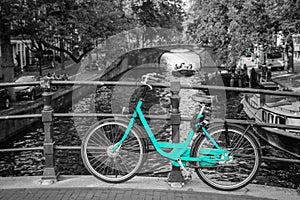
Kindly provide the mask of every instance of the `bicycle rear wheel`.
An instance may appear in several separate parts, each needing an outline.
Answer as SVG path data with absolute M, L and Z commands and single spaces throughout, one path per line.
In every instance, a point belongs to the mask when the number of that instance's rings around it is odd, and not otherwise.
M 258 144 L 253 135 L 238 126 L 229 126 L 227 132 L 223 126 L 208 128 L 209 133 L 223 150 L 227 150 L 231 152 L 228 161 L 211 164 L 204 166 L 206 164 L 197 163 L 198 167 L 196 169 L 197 174 L 203 182 L 216 189 L 227 191 L 240 189 L 250 183 L 256 176 L 258 172 L 261 161 L 261 155 Z M 193 157 L 208 156 L 200 153 L 202 149 L 217 149 L 206 136 L 202 135 L 196 138 L 192 146 L 191 155 Z
M 116 121 L 113 119 L 106 119 L 101 121 L 95 126 L 90 129 L 84 138 L 82 144 L 81 153 L 84 164 L 89 171 L 89 172 L 102 181 L 110 183 L 119 183 L 124 182 L 132 178 L 140 169 L 146 158 L 145 152 L 146 152 L 144 140 L 133 126 L 128 136 L 119 149 L 112 153 L 111 150 L 116 143 L 121 139 L 124 134 L 127 127 L 127 124 L 122 121 Z

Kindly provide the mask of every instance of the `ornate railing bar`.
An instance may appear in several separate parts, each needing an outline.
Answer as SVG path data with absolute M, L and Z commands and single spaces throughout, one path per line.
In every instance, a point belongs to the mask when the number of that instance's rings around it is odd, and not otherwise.
M 212 90 L 236 92 L 244 93 L 265 94 L 272 95 L 285 96 L 289 96 L 300 97 L 300 93 L 296 93 L 291 91 L 277 91 L 261 89 L 246 88 L 230 87 L 218 86 L 210 85 L 188 84 L 181 84 L 181 89 L 193 89 L 206 90 L 204 89 Z M 104 81 L 51 81 L 51 84 L 58 85 L 109 85 L 130 86 L 140 86 L 141 84 L 137 82 L 126 82 Z M 153 83 L 152 86 L 156 87 L 169 88 L 171 84 L 167 83 Z
M 14 152 L 25 151 L 29 151 L 42 150 L 45 148 L 41 146 L 39 147 L 34 147 L 18 148 L 14 148 L 0 149 L 0 153 L 7 153 Z
M 83 117 L 81 118 L 88 117 L 116 117 L 131 118 L 131 115 L 116 114 L 102 113 L 54 113 L 53 116 L 56 117 Z M 170 116 L 168 115 L 145 115 L 146 118 L 149 118 L 159 120 L 170 120 Z
M 237 92 L 244 93 L 265 94 L 272 95 L 285 96 L 289 96 L 300 97 L 300 93 L 298 93 L 291 91 L 277 91 L 261 89 L 246 88 L 230 87 L 218 86 L 210 85 L 188 84 L 181 84 L 181 89 L 192 89 L 207 90 L 205 89 L 212 90 L 222 91 Z M 108 81 L 55 81 L 49 80 L 51 85 L 81 85 L 92 86 L 92 85 L 96 86 L 109 85 L 130 86 L 138 86 L 142 85 L 138 82 L 130 82 Z M 11 82 L 13 83 L 0 83 L 0 87 L 14 87 L 19 86 L 34 85 L 38 85 L 42 83 L 38 82 L 22 83 L 17 83 Z M 171 84 L 167 83 L 153 83 L 152 85 L 155 87 L 169 88 Z
M 54 146 L 54 149 L 57 150 L 81 150 L 81 146 Z
M 300 130 L 300 126 L 292 125 L 274 124 L 257 122 L 249 120 L 232 119 L 228 119 L 224 120 L 220 119 L 221 120 L 212 121 L 209 123 L 215 123 L 217 122 L 224 123 L 225 121 L 229 123 L 237 123 L 245 125 L 263 126 L 266 127 L 274 128 L 291 129 Z M 55 117 L 120 117 L 131 118 L 131 115 L 116 114 L 102 113 L 53 113 L 54 118 Z M 0 120 L 20 119 L 23 118 L 37 118 L 42 117 L 42 114 L 27 114 L 25 115 L 18 115 L 0 116 Z M 156 120 L 170 120 L 170 115 L 147 115 L 144 117 L 149 118 Z M 181 120 L 184 121 L 189 121 L 193 118 L 192 117 L 186 116 L 181 116 Z
M 15 119 L 34 118 L 38 118 L 42 117 L 42 114 L 25 114 L 23 115 L 12 115 L 4 116 L 0 116 L 0 120 L 8 120 Z
M 24 82 L 20 83 L 22 82 L 18 83 L 14 82 L 0 83 L 0 88 L 3 87 L 12 87 L 27 86 L 31 86 L 40 85 L 40 82 L 38 81 L 34 81 L 36 82 Z

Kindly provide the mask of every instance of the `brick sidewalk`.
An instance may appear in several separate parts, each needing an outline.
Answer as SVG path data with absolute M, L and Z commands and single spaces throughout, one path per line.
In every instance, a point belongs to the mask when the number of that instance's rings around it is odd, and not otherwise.
M 159 190 L 132 189 L 121 189 L 113 188 L 115 189 L 101 188 L 65 188 L 67 189 L 62 188 L 58 189 L 56 188 L 50 189 L 39 188 L 35 189 L 0 189 L 0 200 L 97 200 L 101 199 L 110 200 L 216 200 L 220 199 L 225 200 L 256 200 L 265 199 L 267 198 L 262 198 L 247 196 L 236 195 L 226 194 L 217 194 L 200 192 L 186 191 Z

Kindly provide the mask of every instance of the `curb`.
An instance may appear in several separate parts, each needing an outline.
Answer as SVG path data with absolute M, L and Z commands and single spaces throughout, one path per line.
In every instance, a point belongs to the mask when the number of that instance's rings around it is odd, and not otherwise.
M 192 193 L 194 192 L 201 193 L 209 193 L 212 195 L 229 195 L 231 196 L 236 195 L 248 200 L 248 197 L 275 199 L 280 199 L 299 200 L 299 195 L 296 189 L 291 189 L 251 184 L 239 190 L 229 192 L 216 190 L 204 184 L 198 177 L 194 176 L 192 180 L 188 181 L 182 188 L 171 188 L 167 182 L 167 178 L 151 177 L 145 177 L 137 176 L 127 182 L 120 184 L 110 184 L 102 182 L 92 176 L 89 175 L 81 176 L 60 176 L 58 181 L 53 184 L 47 185 L 41 185 L 41 176 L 8 177 L 0 177 L 0 189 L 6 190 L 10 189 L 69 189 L 95 189 L 99 188 L 106 189 L 125 190 L 123 189 L 144 190 L 167 191 L 176 191 Z

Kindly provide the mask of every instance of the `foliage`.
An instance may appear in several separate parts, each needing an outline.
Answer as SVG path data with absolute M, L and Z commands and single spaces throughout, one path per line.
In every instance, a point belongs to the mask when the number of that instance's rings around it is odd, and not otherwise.
M 183 8 L 183 4 L 182 0 L 164 0 L 166 1 L 158 0 L 155 1 L 151 0 L 136 0 L 132 2 L 131 10 L 132 8 L 132 14 L 136 16 L 138 21 L 140 25 L 148 27 L 174 28 L 179 29 L 177 30 L 182 30 L 182 22 L 184 21 L 186 14 Z
M 40 53 L 48 49 L 53 49 L 65 53 L 75 61 L 79 62 L 84 55 L 90 51 L 99 40 L 102 40 L 109 36 L 128 28 L 130 19 L 126 18 L 123 11 L 114 2 L 107 0 L 94 0 L 86 1 L 64 0 L 31 0 L 24 3 L 23 1 L 19 3 L 18 14 L 14 16 L 14 34 L 29 35 L 33 41 L 34 47 L 37 53 Z
M 2 49 L 2 65 L 13 65 L 12 56 L 9 39 L 11 35 L 22 36 L 27 39 L 30 38 L 32 42 L 30 49 L 37 58 L 42 58 L 44 54 L 52 54 L 54 50 L 66 54 L 76 62 L 80 62 L 81 59 L 97 45 L 109 37 L 125 30 L 130 30 L 136 27 L 151 26 L 157 26 L 165 28 L 174 28 L 181 29 L 181 24 L 184 18 L 184 13 L 181 0 L 169 0 L 165 1 L 161 0 L 25 0 L 0 0 L 0 23 L 1 27 L 0 32 L 0 41 Z M 5 72 L 7 77 L 12 72 Z M 11 29 L 6 27 L 13 27 Z M 4 63 L 3 61 L 10 61 Z
M 13 34 L 27 36 L 31 37 L 33 50 L 37 57 L 41 57 L 51 49 L 65 53 L 77 63 L 91 50 L 100 42 L 111 36 L 126 30 L 132 29 L 137 26 L 156 26 L 166 28 L 174 28 L 181 29 L 181 24 L 184 17 L 184 13 L 181 0 L 170 0 L 166 1 L 158 0 L 83 0 L 80 1 L 74 0 L 32 0 L 24 1 L 20 0 L 16 1 L 6 0 L 8 6 L 5 10 L 9 20 L 13 23 Z
M 250 47 L 254 44 L 260 43 L 267 47 L 272 46 L 272 37 L 280 31 L 295 33 L 299 33 L 300 23 L 299 0 L 198 0 L 193 2 L 193 22 L 189 24 L 187 33 L 189 34 L 191 39 L 205 45 L 210 45 L 218 52 L 221 59 L 225 61 L 231 60 L 233 63 L 243 53 L 246 48 Z
M 188 34 L 190 34 L 193 40 L 197 42 L 201 43 L 205 46 L 211 46 L 216 49 L 223 50 L 227 48 L 230 42 L 230 37 L 229 30 L 230 20 L 228 15 L 229 11 L 226 0 L 203 0 L 199 1 L 196 1 L 193 7 L 194 13 L 196 17 L 193 23 L 189 25 Z

